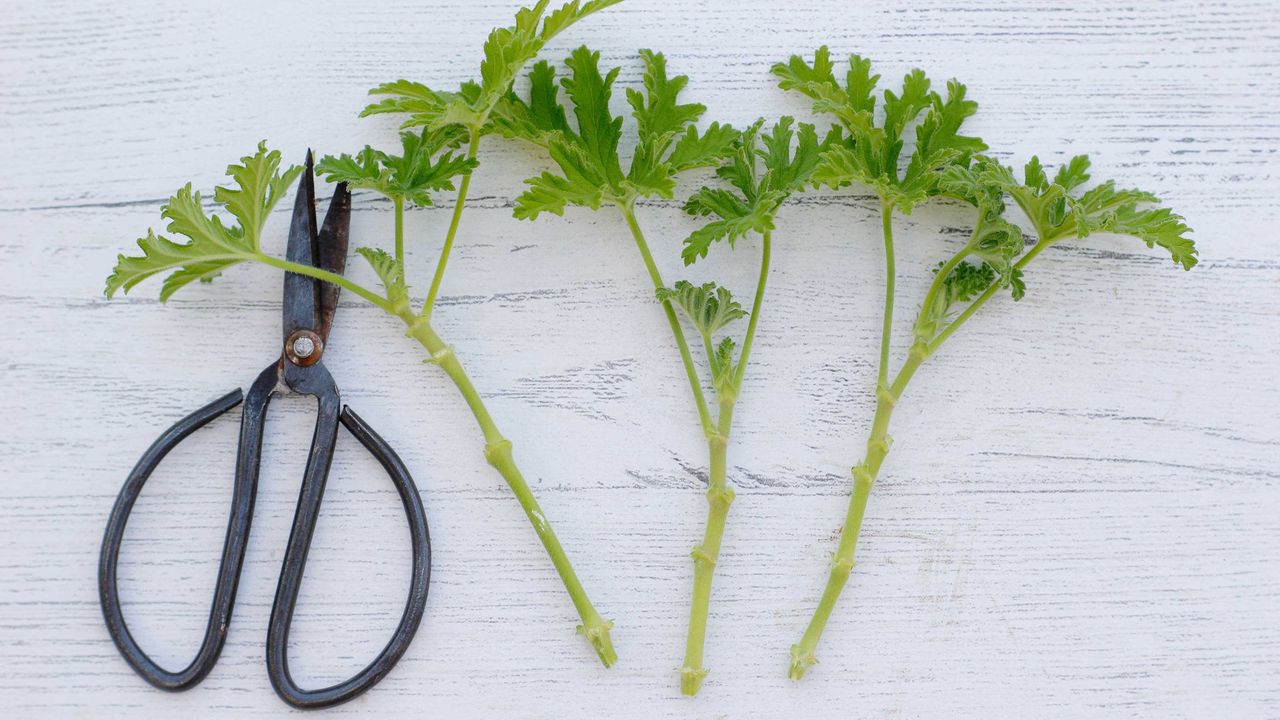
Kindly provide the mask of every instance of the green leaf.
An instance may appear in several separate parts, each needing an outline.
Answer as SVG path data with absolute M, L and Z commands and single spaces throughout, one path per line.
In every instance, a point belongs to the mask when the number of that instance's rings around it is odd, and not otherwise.
M 970 301 L 985 292 L 997 279 L 996 271 L 986 263 L 974 264 L 962 261 L 953 268 L 943 281 L 939 292 L 921 308 L 914 330 L 917 340 L 927 343 L 933 340 L 937 334 L 951 318 L 956 304 Z M 1014 292 L 1020 299 L 1023 287 L 1020 274 Z M 940 262 L 935 272 L 939 272 L 946 264 Z
M 851 55 L 843 89 L 836 78 L 828 47 L 822 46 L 815 53 L 814 63 L 809 64 L 801 56 L 793 56 L 785 63 L 778 63 L 773 66 L 772 73 L 780 78 L 779 85 L 782 89 L 796 91 L 814 100 L 814 112 L 834 114 L 846 125 L 859 127 L 869 132 L 872 128 L 872 116 L 876 101 L 872 94 L 879 77 L 870 75 L 871 62 L 856 55 Z
M 317 165 L 317 172 L 330 182 L 346 182 L 353 188 L 370 189 L 392 198 L 399 198 L 423 207 L 432 205 L 430 192 L 454 189 L 454 178 L 471 172 L 478 164 L 475 160 L 454 151 L 466 137 L 466 131 L 456 125 L 436 129 L 424 128 L 419 132 L 401 132 L 402 151 L 401 155 L 391 155 L 367 146 L 354 157 L 347 154 L 323 157 Z
M 290 167 L 283 173 L 278 172 L 281 159 L 279 151 L 267 151 L 265 141 L 259 144 L 256 154 L 242 157 L 240 165 L 233 164 L 228 166 L 227 173 L 235 183 L 235 187 L 217 186 L 214 190 L 215 201 L 225 204 L 228 210 L 239 222 L 239 227 L 252 247 L 257 251 L 260 240 L 260 232 L 271 210 L 283 196 L 300 172 L 302 168 Z
M 712 382 L 717 392 L 722 398 L 731 393 L 733 389 L 733 382 L 737 371 L 736 354 L 736 343 L 731 337 L 724 337 L 710 356 Z
M 760 212 L 760 206 L 750 204 L 727 189 L 703 187 L 694 193 L 684 205 L 685 212 L 697 216 L 710 216 L 716 218 L 693 232 L 684 242 L 682 257 L 687 266 L 706 256 L 712 244 L 726 239 L 732 245 L 740 238 L 751 232 L 764 233 L 774 230 L 771 214 Z
M 995 281 L 995 271 L 986 264 L 976 265 L 965 262 L 961 262 L 953 269 L 944 282 L 946 306 L 950 307 L 956 302 L 962 302 L 971 300 L 987 290 Z
M 875 183 L 875 178 L 862 174 L 860 162 L 851 148 L 845 145 L 837 145 L 830 148 L 821 155 L 819 162 L 812 175 L 811 179 L 815 187 L 826 186 L 836 190 L 847 186 L 856 181 L 866 184 Z
M 1051 184 L 1037 157 L 1026 164 L 1023 183 L 1014 182 L 1012 172 L 1005 169 L 1000 181 L 1004 192 L 1011 196 L 1031 222 L 1042 243 L 1053 243 L 1068 237 L 1082 239 L 1093 233 L 1106 232 L 1137 237 L 1150 247 L 1160 246 L 1169 252 L 1173 261 L 1188 270 L 1196 265 L 1198 251 L 1183 217 L 1169 209 L 1148 207 L 1161 202 L 1155 194 L 1135 189 L 1118 189 L 1112 180 L 1080 193 L 1080 187 L 1090 179 L 1088 157 L 1081 155 L 1073 158 L 1055 174 Z
M 843 88 L 837 80 L 826 46 L 816 51 L 813 64 L 796 55 L 772 68 L 783 89 L 796 91 L 812 99 L 815 112 L 834 115 L 847 135 L 840 143 L 826 147 L 812 176 L 812 183 L 837 188 L 856 182 L 868 186 L 884 200 L 908 214 L 915 205 L 939 193 L 938 178 L 951 164 L 964 164 L 970 155 L 987 149 L 980 139 L 960 134 L 964 121 L 976 112 L 977 104 L 967 99 L 965 86 L 955 81 L 948 82 L 945 98 L 932 89 L 932 83 L 918 68 L 905 75 L 900 91 L 883 90 L 883 116 L 878 123 L 874 113 L 879 76 L 871 73 L 871 62 L 855 54 L 850 57 Z M 917 120 L 913 150 L 902 175 L 898 172 L 907 128 Z
M 507 138 L 524 139 L 544 147 L 559 133 L 565 133 L 570 131 L 564 108 L 559 103 L 555 68 L 545 61 L 540 61 L 534 65 L 529 74 L 530 86 L 530 99 L 527 103 L 512 92 L 508 92 L 499 108 L 493 114 L 492 121 L 496 131 Z
M 1024 184 L 1029 188 L 1041 193 L 1049 188 L 1048 178 L 1038 157 L 1034 156 L 1026 164 L 1024 168 Z M 1085 159 L 1087 164 L 1087 156 Z
M 624 173 L 620 158 L 623 118 L 613 114 L 609 106 L 619 68 L 601 71 L 599 54 L 583 46 L 574 50 L 565 62 L 569 75 L 559 80 L 574 120 L 571 124 L 559 102 L 551 67 L 540 63 L 530 72 L 530 96 L 527 102 L 512 95 L 494 121 L 502 134 L 532 143 L 546 150 L 560 172 L 546 172 L 525 181 L 529 188 L 516 200 L 515 217 L 530 220 L 545 212 L 561 215 L 568 204 L 597 209 L 606 201 L 626 205 L 638 197 L 673 197 L 677 174 L 695 168 L 712 166 L 733 151 L 737 130 L 715 122 L 702 133 L 693 125 L 706 109 L 702 105 L 681 103 L 679 97 L 688 79 L 683 76 L 669 77 L 664 55 L 647 50 L 640 51 L 645 67 L 643 90 L 629 89 L 626 96 L 636 119 L 637 137 L 629 169 Z
M 915 148 L 900 185 L 900 192 L 916 203 L 936 193 L 937 174 L 953 164 L 966 162 L 973 154 L 984 151 L 987 147 L 981 139 L 961 135 L 960 130 L 965 120 L 977 112 L 977 103 L 967 99 L 965 85 L 953 80 L 949 82 L 945 101 L 936 94 L 930 94 L 930 110 L 916 128 Z
M 587 160 L 581 156 L 573 146 L 558 143 L 551 148 L 552 156 L 558 158 L 565 176 L 560 176 L 546 172 L 525 181 L 528 187 L 517 199 L 513 214 L 516 219 L 535 220 L 543 211 L 562 216 L 566 205 L 577 205 L 595 210 L 600 207 L 605 198 L 602 187 Z
M 684 132 L 666 160 L 673 173 L 679 173 L 693 169 L 713 166 L 729 155 L 740 133 L 731 126 L 714 121 L 704 132 L 690 125 Z
M 1025 295 L 1026 288 L 1022 270 L 1020 268 L 1014 267 L 1011 273 L 1010 284 L 1012 297 L 1014 301 L 1020 301 Z
M 616 4 L 622 0 L 574 0 L 547 14 L 549 0 L 540 0 L 532 7 L 518 10 L 513 25 L 492 30 L 483 46 L 479 80 L 463 82 L 456 92 L 437 91 L 417 82 L 400 80 L 375 87 L 369 94 L 389 96 L 368 106 L 361 115 L 392 113 L 408 115 L 403 127 L 424 127 L 438 128 L 453 124 L 467 126 L 481 136 L 497 130 L 510 119 L 491 123 L 491 116 L 500 108 L 507 108 L 512 84 L 524 67 L 534 60 L 545 44 L 577 22 L 596 12 Z
M 438 125 L 445 113 L 446 108 L 457 102 L 466 102 L 465 98 L 460 93 L 437 91 L 417 82 L 402 79 L 379 85 L 369 91 L 369 95 L 385 95 L 389 96 L 367 106 L 359 115 L 363 117 L 380 114 L 406 114 L 410 116 L 402 123 L 404 128 L 432 126 Z M 472 94 L 478 93 L 477 86 Z
M 740 305 L 732 297 L 730 291 L 711 282 L 698 286 L 683 280 L 677 282 L 673 288 L 659 288 L 656 292 L 657 299 L 662 303 L 670 302 L 677 306 L 707 341 L 727 325 L 747 315 Z
M 1021 229 L 999 216 L 990 216 L 980 222 L 969 245 L 970 253 L 979 258 L 996 273 L 999 282 L 1002 287 L 1007 287 L 1012 283 L 1014 270 L 1013 261 L 1024 251 L 1025 245 Z
M 424 207 L 432 204 L 430 191 L 454 191 L 454 178 L 470 173 L 477 165 L 476 160 L 459 153 L 443 149 L 457 147 L 463 135 L 454 128 L 433 129 L 424 128 L 421 134 L 409 132 L 401 133 L 402 153 L 398 156 L 382 153 L 382 164 L 389 172 L 389 195 L 402 197 L 413 204 Z
M 1070 191 L 1087 182 L 1090 178 L 1089 170 L 1090 161 L 1087 155 L 1076 155 L 1065 165 L 1061 166 L 1055 175 L 1054 182 L 1065 190 Z M 1044 182 L 1042 178 L 1041 182 L 1042 186 Z
M 359 247 L 355 251 L 366 259 L 379 278 L 386 291 L 387 298 L 393 305 L 402 300 L 408 300 L 408 289 L 404 279 L 404 270 L 401 263 L 392 255 L 381 249 L 366 247 Z
M 685 265 L 691 265 L 699 259 L 706 257 L 712 245 L 717 242 L 727 240 L 731 246 L 740 238 L 753 231 L 758 233 L 771 232 L 774 228 L 771 217 L 747 210 L 743 215 L 714 220 L 694 231 L 685 239 L 681 254 Z
M 316 173 L 331 183 L 346 182 L 351 189 L 369 189 L 385 194 L 389 194 L 390 171 L 383 168 L 382 161 L 384 154 L 367 145 L 354 156 L 345 153 L 339 156 L 324 156 L 315 165 Z
M 1197 250 L 1193 240 L 1186 236 L 1191 230 L 1185 223 L 1183 218 L 1168 208 L 1155 208 L 1141 209 L 1135 204 L 1130 203 L 1121 205 L 1113 210 L 1091 219 L 1096 225 L 1097 230 L 1136 237 L 1145 242 L 1148 247 L 1160 246 L 1168 250 L 1174 262 L 1189 270 L 1198 263 Z
M 810 183 L 824 149 L 841 142 L 839 133 L 834 131 L 821 141 L 812 125 L 801 123 L 796 126 L 792 117 L 782 117 L 767 134 L 760 134 L 762 122 L 757 122 L 739 136 L 728 159 L 717 170 L 717 176 L 733 189 L 704 187 L 695 192 L 683 206 L 689 215 L 714 218 L 685 239 L 682 256 L 686 266 L 706 256 L 712 244 L 726 239 L 732 245 L 739 238 L 751 232 L 764 233 L 774 230 L 774 216 L 784 200 Z
M 609 108 L 612 88 L 620 69 L 615 67 L 602 75 L 599 66 L 600 54 L 580 45 L 565 62 L 571 74 L 561 81 L 573 110 L 578 132 L 572 136 L 574 144 L 583 158 L 599 173 L 600 181 L 612 189 L 620 188 L 623 177 L 618 155 L 623 119 L 612 115 Z
M 664 55 L 647 50 L 640 50 L 646 68 L 643 80 L 645 93 L 631 87 L 627 91 L 627 98 L 637 122 L 638 141 L 628 175 L 629 184 L 642 194 L 651 196 L 672 197 L 675 189 L 675 170 L 666 158 L 670 154 L 676 138 L 696 130 L 692 126 L 706 110 L 702 104 L 680 104 L 677 98 L 689 79 L 684 75 L 668 79 Z M 694 148 L 685 147 L 686 153 Z
M 643 80 L 644 92 L 633 88 L 627 90 L 627 98 L 637 122 L 637 130 L 641 146 L 651 151 L 665 150 L 672 140 L 700 118 L 707 108 L 700 104 L 679 104 L 678 97 L 688 81 L 687 75 L 668 78 L 665 56 L 643 48 L 639 53 L 645 65 Z
M 940 171 L 937 183 L 937 189 L 940 194 L 965 201 L 983 210 L 981 217 L 1003 214 L 1005 208 L 1004 197 L 1008 189 L 1014 182 L 1008 170 L 998 162 L 979 155 L 970 165 L 953 164 Z
M 205 213 L 201 196 L 189 184 L 178 190 L 161 209 L 161 216 L 168 221 L 167 232 L 187 238 L 187 242 L 176 242 L 151 230 L 136 242 L 143 254 L 133 256 L 119 255 L 113 273 L 107 278 L 106 295 L 110 297 L 120 290 L 127 292 L 145 279 L 172 270 L 162 285 L 160 297 L 163 302 L 180 288 L 196 280 L 207 282 L 231 265 L 260 256 L 259 244 L 262 228 L 269 214 L 303 169 L 294 165 L 280 171 L 280 151 L 268 151 L 263 141 L 255 154 L 241 158 L 241 164 L 228 166 L 227 172 L 235 185 L 215 187 L 215 196 L 237 220 L 237 224 L 226 226 L 218 216 Z

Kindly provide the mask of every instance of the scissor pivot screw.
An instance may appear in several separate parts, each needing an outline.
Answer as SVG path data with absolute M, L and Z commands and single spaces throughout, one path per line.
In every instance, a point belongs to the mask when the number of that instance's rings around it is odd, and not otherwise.
M 292 334 L 286 342 L 286 355 L 293 364 L 300 366 L 310 366 L 319 360 L 323 350 L 323 342 L 317 334 L 308 330 L 299 330 Z

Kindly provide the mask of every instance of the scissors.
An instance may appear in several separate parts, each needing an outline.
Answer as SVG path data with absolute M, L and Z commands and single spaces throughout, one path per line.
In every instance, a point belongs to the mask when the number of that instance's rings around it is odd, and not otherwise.
M 424 614 L 430 571 L 430 542 L 424 508 L 413 479 L 398 456 L 376 432 L 340 400 L 334 380 L 321 361 L 337 304 L 339 287 L 301 274 L 285 273 L 283 303 L 283 351 L 280 358 L 261 373 L 245 395 L 239 388 L 187 416 L 161 435 L 143 455 L 127 479 L 115 503 L 106 528 L 99 564 L 99 596 L 110 635 L 128 664 L 149 683 L 163 690 L 182 691 L 198 685 L 214 667 L 225 641 L 249 536 L 257 485 L 267 407 L 273 393 L 286 390 L 315 397 L 318 404 L 315 428 L 269 622 L 266 644 L 267 673 L 276 692 L 289 706 L 318 709 L 348 701 L 366 691 L 387 675 L 408 648 Z M 379 461 L 395 485 L 408 520 L 412 545 L 412 575 L 407 603 L 393 637 L 371 663 L 350 679 L 315 691 L 299 688 L 290 675 L 288 660 L 289 631 L 334 452 L 339 421 Z M 146 655 L 126 627 L 117 586 L 117 564 L 127 520 L 149 476 L 168 453 L 193 432 L 243 402 L 231 509 L 209 618 L 199 650 L 190 665 L 177 672 L 164 669 Z M 308 152 L 292 215 L 287 252 L 290 261 L 342 274 L 346 260 L 351 201 L 346 184 L 338 184 L 322 226 L 317 233 L 312 155 Z

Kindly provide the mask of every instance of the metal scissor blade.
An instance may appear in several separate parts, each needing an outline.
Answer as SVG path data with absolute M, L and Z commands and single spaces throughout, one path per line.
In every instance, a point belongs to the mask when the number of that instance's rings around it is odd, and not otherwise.
M 338 275 L 343 275 L 348 249 L 351 206 L 351 197 L 347 184 L 343 182 L 337 185 L 321 228 L 315 250 L 316 266 Z M 319 334 L 322 340 L 327 342 L 340 291 L 339 285 L 320 283 L 319 296 L 320 307 Z
M 315 214 L 315 197 L 312 154 L 308 150 L 305 166 L 297 193 L 288 237 L 287 258 L 290 262 L 310 266 L 316 266 L 315 256 L 318 237 Z M 286 341 L 298 331 L 318 332 L 320 328 L 320 282 L 307 276 L 286 272 L 284 282 L 283 305 L 283 334 Z

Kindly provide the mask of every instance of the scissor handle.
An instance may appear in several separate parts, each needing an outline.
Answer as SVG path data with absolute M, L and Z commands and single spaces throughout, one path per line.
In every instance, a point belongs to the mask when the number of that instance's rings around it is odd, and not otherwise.
M 298 708 L 320 708 L 345 702 L 368 690 L 386 675 L 407 650 L 424 614 L 430 571 L 430 544 L 425 512 L 415 484 L 401 460 L 381 437 L 348 408 L 341 408 L 336 386 L 321 364 L 296 370 L 294 388 L 318 398 L 315 431 L 269 623 L 267 645 L 267 672 L 276 691 L 285 702 Z M 280 367 L 273 365 L 264 370 L 244 396 L 239 389 L 192 413 L 160 436 L 138 462 L 118 496 L 105 532 L 99 568 L 100 598 L 108 630 L 124 658 L 139 675 L 156 687 L 174 692 L 189 689 L 204 679 L 216 663 L 225 642 L 250 531 L 260 463 L 267 406 L 280 378 Z M 345 682 L 317 690 L 303 690 L 293 681 L 288 668 L 288 635 L 334 451 L 339 420 L 390 474 L 408 518 L 413 551 L 413 568 L 407 604 L 392 639 L 366 668 Z M 177 673 L 162 668 L 143 652 L 125 623 L 118 593 L 117 572 L 118 558 L 128 517 L 147 479 L 172 448 L 202 426 L 244 401 L 231 510 L 210 614 L 202 644 L 191 664 Z
M 416 485 L 400 458 L 374 430 L 349 408 L 343 407 L 338 418 L 387 471 L 398 492 L 408 520 L 413 552 L 413 568 L 407 602 L 396 630 L 389 642 L 365 668 L 346 681 L 317 690 L 304 690 L 293 681 L 288 664 L 288 643 L 290 627 L 303 577 L 308 550 L 318 517 L 326 478 L 336 436 L 337 394 L 321 393 L 315 436 L 284 560 L 268 629 L 267 648 L 268 675 L 277 693 L 288 704 L 302 709 L 327 707 L 348 701 L 370 689 L 387 675 L 407 650 L 423 617 L 428 592 L 430 571 L 430 542 L 425 513 Z
M 244 398 L 241 390 L 237 389 L 194 412 L 171 427 L 152 444 L 134 467 L 117 498 L 106 527 L 99 562 L 99 594 L 105 621 L 112 638 L 127 663 L 149 683 L 164 690 L 181 691 L 197 685 L 214 666 L 222 649 L 230 620 L 253 509 L 254 491 L 252 484 L 246 486 L 238 472 L 213 600 L 202 643 L 193 660 L 185 669 L 175 672 L 164 669 L 145 653 L 131 634 L 124 619 L 118 591 L 117 565 L 127 521 L 135 503 L 152 472 L 175 446 L 198 429 L 240 404 Z

